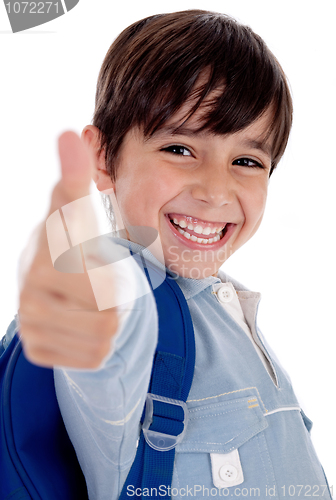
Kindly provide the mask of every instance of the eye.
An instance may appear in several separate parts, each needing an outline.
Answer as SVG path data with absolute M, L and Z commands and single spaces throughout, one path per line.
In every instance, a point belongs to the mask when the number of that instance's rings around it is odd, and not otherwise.
M 175 155 L 184 156 L 192 156 L 192 155 L 189 149 L 183 146 L 179 145 L 172 145 L 161 149 L 161 151 L 165 151 L 171 153 Z
M 260 163 L 253 159 L 247 158 L 240 158 L 233 161 L 233 165 L 237 165 L 245 167 L 254 168 L 258 168 L 265 169 L 265 167 Z

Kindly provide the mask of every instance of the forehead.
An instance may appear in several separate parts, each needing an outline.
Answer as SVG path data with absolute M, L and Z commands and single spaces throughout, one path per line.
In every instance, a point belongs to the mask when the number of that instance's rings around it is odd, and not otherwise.
M 202 99 L 201 95 L 208 80 L 208 76 L 207 72 L 202 72 L 195 85 L 193 90 L 187 99 L 177 111 L 166 122 L 164 126 L 174 127 L 176 128 L 181 127 L 188 122 L 188 128 L 196 130 L 200 129 L 206 122 L 209 114 L 216 107 L 218 99 L 222 96 L 225 89 L 224 85 L 219 86 Z M 197 109 L 194 108 L 198 105 Z

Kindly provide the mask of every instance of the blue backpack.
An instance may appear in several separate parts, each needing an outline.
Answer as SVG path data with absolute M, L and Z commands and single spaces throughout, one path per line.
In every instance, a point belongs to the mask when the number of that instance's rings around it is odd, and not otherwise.
M 63 422 L 57 402 L 54 385 L 53 370 L 33 365 L 25 358 L 19 336 L 15 335 L 8 347 L 2 353 L 0 359 L 0 389 L 1 393 L 0 418 L 0 500 L 84 500 L 88 498 L 85 480 Z M 162 284 L 153 290 L 157 305 L 159 320 L 159 336 L 146 403 L 142 417 L 142 429 L 135 459 L 125 483 L 120 499 L 127 499 L 128 485 L 132 485 L 137 497 L 148 496 L 152 488 L 167 488 L 171 485 L 176 444 L 182 439 L 187 422 L 186 400 L 190 389 L 194 370 L 195 354 L 194 331 L 187 303 L 178 285 L 169 275 Z M 156 268 L 146 261 L 151 268 L 151 278 Z M 150 281 L 148 270 L 144 267 L 147 277 Z

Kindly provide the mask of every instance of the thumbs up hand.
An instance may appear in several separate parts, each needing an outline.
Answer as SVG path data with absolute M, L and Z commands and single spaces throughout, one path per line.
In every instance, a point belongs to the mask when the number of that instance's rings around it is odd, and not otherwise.
M 22 271 L 19 313 L 21 334 L 25 354 L 30 361 L 37 364 L 50 367 L 54 365 L 88 369 L 98 367 L 110 350 L 111 341 L 118 328 L 118 317 L 116 307 L 100 311 L 99 312 L 87 272 L 79 273 L 66 273 L 58 271 L 53 267 L 51 242 L 53 230 L 47 237 L 46 222 L 50 216 L 66 205 L 88 195 L 93 171 L 88 150 L 79 137 L 74 132 L 66 132 L 59 139 L 59 153 L 61 165 L 61 178 L 52 191 L 50 209 L 46 221 L 37 228 L 33 242 L 24 253 L 30 254 Z M 70 215 L 72 229 L 79 233 L 83 227 L 95 223 L 92 219 L 88 221 L 83 213 L 75 209 Z M 58 234 L 54 233 L 54 243 L 59 241 Z M 86 262 L 82 258 L 84 270 Z M 63 218 L 63 224 L 67 222 Z

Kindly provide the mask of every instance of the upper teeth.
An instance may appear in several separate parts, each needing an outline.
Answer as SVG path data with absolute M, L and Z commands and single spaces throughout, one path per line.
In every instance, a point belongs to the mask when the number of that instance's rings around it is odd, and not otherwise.
M 188 228 L 188 229 L 193 231 L 198 234 L 202 234 L 207 235 L 211 234 L 220 233 L 220 231 L 226 226 L 214 227 L 210 227 L 208 226 L 204 227 L 200 224 L 195 225 L 195 224 L 188 223 L 183 219 L 179 220 L 175 217 L 173 220 L 175 224 L 181 227 L 182 228 Z

